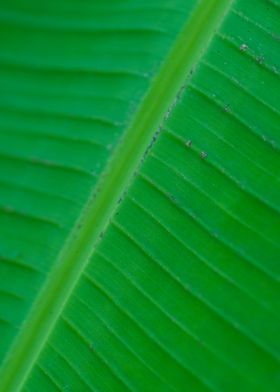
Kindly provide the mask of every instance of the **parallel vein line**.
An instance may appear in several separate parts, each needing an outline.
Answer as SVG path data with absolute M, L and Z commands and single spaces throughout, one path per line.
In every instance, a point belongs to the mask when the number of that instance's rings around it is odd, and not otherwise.
M 268 354 L 275 360 L 280 361 L 280 355 L 277 351 L 277 354 L 273 351 L 271 349 L 268 345 L 256 336 L 251 336 L 241 324 L 239 324 L 239 328 L 237 328 L 233 321 L 220 311 L 218 307 L 214 306 L 208 301 L 206 302 L 204 298 L 195 294 L 191 291 L 190 287 L 186 288 L 184 285 L 184 288 L 205 305 L 224 320 L 230 326 L 239 333 L 245 337 L 254 344 L 254 345 Z M 163 229 L 168 232 L 169 235 L 174 237 L 175 240 L 179 242 L 188 250 L 189 250 L 183 242 L 173 234 L 160 222 L 153 216 L 151 212 L 146 210 L 143 206 L 138 205 L 138 203 L 132 200 L 138 206 L 155 221 L 156 221 L 158 225 L 162 226 Z M 170 274 L 170 271 L 167 272 Z
M 61 358 L 63 362 L 65 362 L 73 372 L 78 378 L 81 382 L 83 384 L 90 390 L 92 390 L 92 386 L 88 384 L 86 380 L 85 380 L 80 372 L 79 373 L 73 364 L 72 364 L 64 353 L 59 350 L 61 349 L 57 347 L 49 342 L 47 343 L 47 347 L 48 347 L 52 350 Z
M 280 248 L 279 242 L 275 242 L 253 227 L 248 224 L 233 213 L 228 209 L 218 202 L 202 189 L 181 172 L 173 167 L 157 156 L 153 153 L 151 153 L 151 156 L 160 163 L 168 168 L 178 177 L 182 179 L 183 183 L 187 184 L 197 191 L 199 193 L 206 197 L 210 203 L 212 203 L 225 213 L 223 214 L 226 215 L 241 226 L 251 232 L 263 238 L 264 240 L 277 248 Z
M 277 279 L 270 271 L 255 263 L 254 260 L 249 257 L 247 253 L 241 252 L 231 243 L 227 241 L 219 239 L 220 242 L 227 247 L 238 256 L 240 257 L 251 264 L 260 271 L 266 275 L 272 280 L 273 280 L 278 283 L 279 283 L 279 278 Z M 182 211 L 183 211 L 206 232 L 210 235 L 210 231 L 203 221 L 196 216 L 194 216 L 192 212 L 188 209 L 183 208 L 177 204 L 173 203 Z M 165 195 L 165 193 L 161 186 L 155 184 L 154 181 L 143 174 L 140 174 L 141 177 L 148 182 L 164 195 Z
M 56 380 L 44 366 L 37 363 L 36 366 L 44 375 L 51 383 L 55 389 L 59 392 L 61 392 L 61 390 L 60 386 L 57 382 Z
M 219 32 L 216 34 L 224 41 L 228 43 L 230 45 L 236 50 L 240 52 L 240 47 L 235 43 L 237 42 L 233 41 L 231 37 L 226 35 Z M 265 63 L 259 64 L 259 66 L 268 71 L 275 76 L 275 77 L 280 78 L 280 74 L 279 73 L 274 71 L 272 66 L 270 64 L 263 62 Z M 246 55 L 254 61 L 256 62 L 256 56 L 255 56 L 251 53 L 248 51 L 246 51 Z
M 165 380 L 163 380 L 161 375 L 160 375 L 139 356 L 132 347 L 128 344 L 113 330 L 112 326 L 108 323 L 95 312 L 94 311 L 86 302 L 79 297 L 75 295 L 75 297 L 82 305 L 86 307 L 88 311 L 96 317 L 105 327 L 126 349 L 147 369 L 154 375 L 162 382 L 166 384 L 170 389 L 174 389 L 170 386 L 172 385 L 167 384 Z M 100 254 L 102 258 L 104 256 Z
M 198 381 L 202 383 L 203 385 L 209 389 L 214 391 L 213 386 L 210 387 L 209 380 L 203 380 L 190 369 L 186 365 L 177 355 L 171 352 L 169 348 L 164 346 L 156 336 L 149 329 L 144 326 L 128 311 L 123 308 L 103 286 L 89 275 L 86 272 L 84 275 L 102 294 L 106 296 L 111 303 L 122 313 L 132 321 L 141 331 L 145 337 L 149 339 L 165 353 L 173 360 L 175 361 L 176 365 Z
M 255 94 L 245 87 L 243 83 L 239 83 L 236 79 L 231 77 L 223 70 L 205 60 L 204 59 L 201 63 L 205 64 L 205 66 L 212 70 L 215 74 L 216 73 L 222 77 L 226 80 L 231 84 L 237 87 L 238 87 L 239 90 L 243 91 L 244 95 L 246 95 L 252 99 L 253 100 L 259 103 L 268 109 L 276 115 L 279 119 L 280 121 L 280 111 L 275 107 L 270 104 L 259 97 L 258 98 Z
M 186 328 L 180 321 L 167 311 L 156 301 L 147 293 L 134 281 L 127 275 L 115 265 L 103 254 L 99 252 L 102 258 L 110 264 L 113 269 L 115 269 L 142 295 L 158 310 L 170 321 L 185 334 L 194 341 L 205 350 L 212 355 L 217 360 L 229 368 L 233 371 L 240 374 L 242 376 L 244 376 L 237 367 L 235 367 L 232 363 L 227 361 L 224 357 L 211 348 L 211 346 L 203 341 L 200 336 L 195 334 L 191 331 Z M 195 298 L 201 300 L 197 296 L 190 291 Z M 172 276 L 165 270 L 171 278 Z
M 132 389 L 127 383 L 112 367 L 103 357 L 99 352 L 98 354 L 95 350 L 95 354 L 98 358 L 105 366 L 111 374 L 112 375 L 114 379 L 116 379 L 118 383 L 121 383 L 123 387 L 125 387 L 126 390 L 133 391 Z M 62 319 L 72 330 L 87 346 L 88 347 L 90 347 L 91 342 L 87 339 L 77 326 L 66 316 L 64 315 Z

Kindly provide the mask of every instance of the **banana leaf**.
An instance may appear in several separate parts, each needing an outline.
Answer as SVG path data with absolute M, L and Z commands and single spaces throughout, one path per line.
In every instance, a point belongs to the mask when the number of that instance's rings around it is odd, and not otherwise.
M 0 300 L 0 392 L 29 391 L 173 392 L 198 391 L 280 391 L 280 205 L 280 0 L 139 0 L 67 1 L 3 0 L 0 4 Z

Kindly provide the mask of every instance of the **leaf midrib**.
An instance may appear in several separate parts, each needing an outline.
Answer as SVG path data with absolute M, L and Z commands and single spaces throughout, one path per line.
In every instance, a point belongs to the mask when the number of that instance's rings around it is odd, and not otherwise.
M 147 94 L 120 144 L 113 155 L 108 167 L 96 189 L 100 189 L 96 196 L 91 198 L 81 215 L 79 221 L 73 229 L 57 261 L 37 299 L 0 372 L 1 387 L 0 392 L 9 392 L 20 390 L 40 353 L 64 307 L 87 264 L 100 235 L 106 228 L 116 208 L 117 202 L 127 188 L 133 175 L 161 122 L 184 83 L 188 74 L 192 71 L 207 48 L 215 31 L 223 20 L 233 0 L 200 0 L 192 15 L 183 28 L 159 73 L 155 78 Z

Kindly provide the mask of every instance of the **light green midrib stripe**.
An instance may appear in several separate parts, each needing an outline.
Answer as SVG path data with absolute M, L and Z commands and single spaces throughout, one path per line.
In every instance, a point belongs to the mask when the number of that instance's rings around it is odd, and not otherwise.
M 0 392 L 10 392 L 19 391 L 24 383 L 54 326 L 82 273 L 93 251 L 94 246 L 100 234 L 106 227 L 116 207 L 117 202 L 126 188 L 155 132 L 159 127 L 164 115 L 174 100 L 187 75 L 197 63 L 208 45 L 215 31 L 221 23 L 233 0 L 200 0 L 191 17 L 187 22 L 179 36 L 158 75 L 154 80 L 149 91 L 144 100 L 131 125 L 127 130 L 124 138 L 113 156 L 107 171 L 99 186 L 100 191 L 97 195 L 87 206 L 82 214 L 81 221 L 82 225 L 80 229 L 76 226 L 61 253 L 59 258 L 37 300 L 27 320 L 17 338 L 0 372 Z

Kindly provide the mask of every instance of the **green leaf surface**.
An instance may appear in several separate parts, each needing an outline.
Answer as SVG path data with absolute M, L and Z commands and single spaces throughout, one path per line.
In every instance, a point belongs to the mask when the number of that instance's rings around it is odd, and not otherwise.
M 280 261 L 279 177 L 280 115 L 280 2 L 276 0 L 178 0 L 77 2 L 25 2 L 14 0 L 1 4 L 0 105 L 0 357 L 2 361 L 0 391 L 189 391 L 278 391 L 280 387 L 280 293 L 279 289 Z

